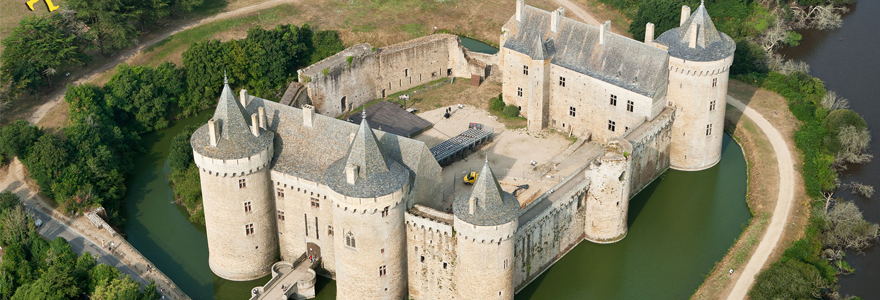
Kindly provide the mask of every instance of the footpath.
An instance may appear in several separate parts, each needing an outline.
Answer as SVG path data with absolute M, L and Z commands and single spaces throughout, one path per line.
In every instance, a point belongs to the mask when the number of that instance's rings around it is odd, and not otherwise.
M 191 299 L 171 281 L 164 273 L 153 267 L 152 263 L 147 259 L 101 219 L 82 215 L 71 217 L 62 214 L 47 204 L 46 200 L 32 189 L 28 183 L 29 179 L 25 173 L 24 167 L 18 159 L 14 159 L 9 165 L 4 177 L 0 178 L 0 190 L 8 190 L 18 195 L 27 209 L 44 222 L 39 229 L 40 234 L 50 240 L 60 236 L 70 243 L 72 250 L 81 255 L 86 251 L 96 257 L 98 262 L 110 265 L 115 267 L 128 276 L 145 287 L 151 281 L 155 282 L 163 295 L 170 299 L 186 300 Z

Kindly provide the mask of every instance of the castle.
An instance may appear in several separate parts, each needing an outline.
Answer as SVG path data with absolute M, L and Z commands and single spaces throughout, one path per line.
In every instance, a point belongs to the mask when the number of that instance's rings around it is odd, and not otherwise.
M 655 37 L 650 22 L 644 43 L 611 33 L 608 21 L 597 28 L 566 18 L 562 9 L 548 12 L 517 2 L 516 13 L 503 27 L 500 53 L 490 58 L 463 51 L 454 36 L 438 35 L 380 49 L 357 45 L 299 72 L 311 102 L 296 108 L 255 97 L 242 90 L 238 98 L 225 83 L 213 118 L 193 134 L 191 142 L 201 179 L 211 270 L 217 275 L 228 280 L 253 280 L 274 272 L 273 263 L 301 261 L 304 256 L 319 259 L 318 271 L 337 280 L 337 299 L 513 299 L 514 294 L 583 240 L 601 243 L 617 242 L 626 236 L 629 199 L 667 169 L 702 170 L 719 162 L 728 73 L 736 45 L 728 36 L 716 30 L 703 4 L 693 14 L 683 6 L 680 26 Z M 439 209 L 442 169 L 424 143 L 371 129 L 366 119 L 358 125 L 331 118 L 373 99 L 444 76 L 472 76 L 501 81 L 505 102 L 519 106 L 528 121 L 528 131 L 554 129 L 603 143 L 605 152 L 586 163 L 551 190 L 523 208 L 515 197 L 501 188 L 487 159 L 470 193 L 454 198 L 452 214 Z M 406 60 L 422 54 L 423 60 Z

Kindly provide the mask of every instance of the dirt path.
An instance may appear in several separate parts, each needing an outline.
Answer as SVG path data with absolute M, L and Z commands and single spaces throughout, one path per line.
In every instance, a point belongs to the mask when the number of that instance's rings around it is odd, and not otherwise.
M 591 15 L 577 5 L 573 3 L 568 0 L 555 0 L 558 4 L 564 7 L 568 10 L 572 12 L 587 24 L 598 27 L 601 23 L 599 22 Z
M 779 171 L 779 188 L 776 205 L 769 225 L 763 237 L 740 275 L 727 299 L 732 300 L 745 299 L 749 290 L 754 282 L 756 276 L 767 262 L 770 256 L 778 245 L 785 227 L 789 220 L 790 213 L 794 199 L 796 181 L 792 155 L 786 142 L 781 133 L 759 113 L 733 97 L 728 96 L 727 101 L 755 123 L 767 136 L 777 157 Z
M 115 58 L 101 66 L 90 71 L 71 84 L 83 84 L 91 81 L 104 72 L 113 68 L 146 49 L 151 46 L 169 37 L 182 31 L 215 21 L 227 19 L 269 8 L 285 3 L 295 3 L 301 0 L 270 0 L 261 3 L 243 7 L 230 11 L 222 13 L 187 24 L 174 27 L 166 32 L 146 41 L 135 48 L 116 54 Z M 67 88 L 60 88 L 49 96 L 49 101 L 39 106 L 32 116 L 27 119 L 31 124 L 37 124 L 50 111 L 63 100 Z

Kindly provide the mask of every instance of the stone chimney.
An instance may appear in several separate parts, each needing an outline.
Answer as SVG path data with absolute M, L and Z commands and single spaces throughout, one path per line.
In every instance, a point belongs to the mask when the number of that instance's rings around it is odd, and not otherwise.
M 260 126 L 263 130 L 267 130 L 267 120 L 265 110 L 265 108 L 261 106 L 261 107 L 258 108 L 259 122 Z
M 524 0 L 516 0 L 516 20 L 517 22 L 521 22 L 522 20 L 522 14 L 524 6 Z
M 474 214 L 475 210 L 476 203 L 477 199 L 473 198 L 470 198 L 469 201 L 469 214 L 472 215 Z
M 599 28 L 599 43 L 600 45 L 604 45 L 608 36 L 607 30 L 608 32 L 610 28 L 610 20 L 607 20 L 601 24 Z
M 691 14 L 691 9 L 689 6 L 685 5 L 681 7 L 683 8 L 682 9 L 681 13 L 680 26 L 681 26 L 684 24 Z
M 653 42 L 654 38 L 654 34 L 655 24 L 649 22 L 649 23 L 646 24 L 645 39 L 645 44 Z
M 260 133 L 259 120 L 257 113 L 253 113 L 251 116 L 251 129 L 252 133 L 255 137 L 259 137 Z
M 689 48 L 695 48 L 697 43 L 698 27 L 697 23 L 695 22 L 691 23 L 689 31 L 690 32 L 689 41 Z
M 208 122 L 209 137 L 209 141 L 211 146 L 215 147 L 217 146 L 219 130 L 217 120 L 212 118 Z
M 241 103 L 242 107 L 247 107 L 248 99 L 248 94 L 247 90 L 243 89 L 241 90 L 240 91 L 240 95 L 239 99 Z
M 556 10 L 552 12 L 551 13 L 551 32 L 555 33 L 559 31 L 560 24 L 562 16 L 563 18 L 564 16 L 564 8 L 561 7 Z
M 304 126 L 309 127 L 314 127 L 315 110 L 313 106 L 306 104 L 305 103 L 302 107 L 303 115 L 303 120 Z
M 359 167 L 356 165 L 347 165 L 345 169 L 347 183 L 352 185 L 356 182 L 357 178 L 359 175 Z

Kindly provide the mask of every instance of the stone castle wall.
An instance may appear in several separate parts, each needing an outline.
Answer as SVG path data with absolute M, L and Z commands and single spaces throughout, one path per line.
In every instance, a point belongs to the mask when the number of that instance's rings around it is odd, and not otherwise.
M 356 45 L 299 71 L 299 82 L 305 83 L 311 101 L 319 113 L 335 117 L 376 99 L 442 78 L 451 77 L 469 77 L 473 74 L 485 75 L 486 65 L 478 60 L 468 58 L 457 36 L 446 34 L 437 34 L 381 48 L 375 48 L 367 44 Z
M 518 223 L 516 220 L 497 226 L 478 226 L 467 223 L 454 216 L 455 235 L 456 241 L 455 247 L 457 255 L 454 280 L 457 299 L 513 299 L 515 292 L 513 288 L 514 266 L 514 251 L 515 235 Z
M 532 280 L 538 276 L 551 266 L 566 253 L 583 240 L 584 218 L 584 207 L 581 203 L 590 184 L 589 176 L 567 194 L 563 198 L 546 209 L 537 216 L 519 228 L 517 232 L 515 246 L 514 279 L 514 286 L 517 291 L 524 287 Z M 550 201 L 544 199 L 540 201 Z
M 278 233 L 278 238 L 280 246 L 281 259 L 290 262 L 295 261 L 301 254 L 312 252 L 316 256 L 320 253 L 323 274 L 333 278 L 336 272 L 336 255 L 334 239 L 336 234 L 332 211 L 333 199 L 329 198 L 326 186 L 320 185 L 313 182 L 278 172 L 272 171 L 272 179 L 274 183 L 271 191 L 274 195 L 277 213 Z
M 453 279 L 456 259 L 456 240 L 453 235 L 453 218 L 452 214 L 441 212 L 420 205 L 416 205 L 406 213 L 408 277 L 409 297 L 414 300 L 455 299 L 455 287 Z
M 630 199 L 639 192 L 668 169 L 670 164 L 669 155 L 671 140 L 671 130 L 675 115 L 675 107 L 667 107 L 664 111 L 653 120 L 640 125 L 634 130 L 628 133 L 624 138 L 633 145 L 632 158 L 632 170 L 630 173 Z

